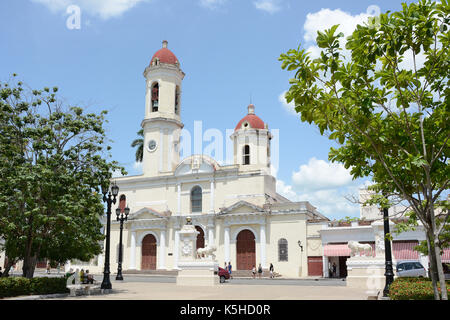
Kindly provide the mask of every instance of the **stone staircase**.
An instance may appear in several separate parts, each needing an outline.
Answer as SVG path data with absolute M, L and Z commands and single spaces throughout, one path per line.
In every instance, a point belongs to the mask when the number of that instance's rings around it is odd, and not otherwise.
M 121 274 L 126 274 L 133 275 L 131 274 L 140 275 L 145 275 L 166 276 L 172 276 L 176 277 L 178 274 L 178 270 L 125 270 L 121 272 L 123 273 Z M 233 270 L 232 273 L 232 277 L 235 278 L 252 278 L 252 271 L 250 270 Z M 262 278 L 269 278 L 270 274 L 269 270 L 265 269 L 264 269 L 262 274 Z M 280 277 L 282 275 L 275 272 L 274 271 L 274 276 L 275 278 Z M 258 279 L 258 274 L 257 272 L 256 276 Z
M 232 276 L 236 278 L 244 278 L 242 277 L 248 278 L 252 278 L 252 271 L 250 270 L 232 270 Z M 268 269 L 263 269 L 263 272 L 261 276 L 263 278 L 268 278 L 270 277 L 270 273 Z M 274 271 L 274 276 L 275 278 L 280 277 L 282 275 L 275 272 Z M 258 272 L 257 274 L 256 272 L 256 278 L 260 277 L 259 276 Z
M 126 270 L 122 271 L 122 274 L 127 274 L 146 275 L 150 275 L 169 276 L 177 276 L 178 274 L 178 270 Z

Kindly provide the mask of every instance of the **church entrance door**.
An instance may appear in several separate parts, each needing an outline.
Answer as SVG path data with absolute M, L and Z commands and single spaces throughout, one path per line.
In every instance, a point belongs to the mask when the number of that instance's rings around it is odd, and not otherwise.
M 156 254 L 157 250 L 156 239 L 153 235 L 150 234 L 145 236 L 142 242 L 142 256 L 141 269 L 144 270 L 156 270 Z
M 237 270 L 251 270 L 256 264 L 256 250 L 255 237 L 253 233 L 249 230 L 244 230 L 238 233 L 236 244 L 237 258 Z
M 205 246 L 205 241 L 204 232 L 202 228 L 198 226 L 195 226 L 197 232 L 198 230 L 199 234 L 198 233 L 197 238 L 196 245 L 197 249 L 200 248 L 204 248 Z

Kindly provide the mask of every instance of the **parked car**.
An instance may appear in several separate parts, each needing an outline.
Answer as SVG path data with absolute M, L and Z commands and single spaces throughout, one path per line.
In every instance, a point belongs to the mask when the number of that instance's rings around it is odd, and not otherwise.
M 227 270 L 220 267 L 218 267 L 218 275 L 220 279 L 220 283 L 224 283 L 226 279 L 227 280 L 230 279 L 230 275 L 228 271 Z
M 426 277 L 427 273 L 425 269 L 422 264 L 418 261 L 400 261 L 397 263 L 396 272 L 398 277 Z

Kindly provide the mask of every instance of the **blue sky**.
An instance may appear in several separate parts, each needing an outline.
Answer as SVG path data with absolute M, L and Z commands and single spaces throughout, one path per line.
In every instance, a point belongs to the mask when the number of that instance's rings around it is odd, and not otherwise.
M 278 191 L 293 200 L 307 200 L 332 219 L 359 215 L 358 206 L 350 204 L 343 196 L 356 193 L 358 188 L 364 184 L 363 180 L 353 181 L 346 170 L 339 165 L 328 163 L 328 150 L 333 144 L 314 127 L 300 122 L 299 118 L 283 100 L 282 95 L 289 87 L 290 74 L 282 69 L 278 58 L 280 54 L 300 44 L 314 53 L 315 31 L 340 23 L 343 31 L 348 32 L 358 23 L 377 11 L 399 11 L 402 1 L 347 1 L 241 0 L 16 0 L 0 2 L 0 81 L 7 81 L 12 73 L 17 73 L 24 82 L 35 89 L 47 86 L 58 86 L 62 97 L 71 105 L 77 104 L 95 112 L 105 109 L 109 111 L 108 136 L 113 140 L 112 156 L 132 174 L 140 173 L 134 162 L 135 151 L 130 145 L 140 127 L 144 112 L 145 83 L 143 72 L 155 51 L 160 50 L 162 40 L 168 40 L 169 46 L 181 62 L 181 68 L 186 74 L 183 84 L 182 119 L 186 129 L 193 133 L 194 121 L 201 120 L 204 131 L 212 127 L 221 130 L 232 129 L 247 112 L 250 96 L 256 107 L 256 114 L 269 124 L 269 129 L 279 129 L 279 146 Z M 67 8 L 71 3 L 81 7 L 80 29 L 69 29 L 66 23 L 68 19 Z

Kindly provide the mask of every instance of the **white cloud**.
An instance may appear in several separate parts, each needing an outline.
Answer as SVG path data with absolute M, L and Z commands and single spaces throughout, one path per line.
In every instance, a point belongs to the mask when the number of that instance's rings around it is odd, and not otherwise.
M 346 186 L 352 183 L 352 176 L 349 169 L 345 169 L 344 165 L 337 163 L 330 163 L 323 160 L 319 160 L 313 157 L 309 160 L 308 164 L 300 166 L 299 171 L 293 173 L 292 180 L 297 190 L 306 190 L 310 191 L 315 190 L 320 190 Z
M 144 2 L 151 1 L 149 0 L 30 0 L 33 2 L 42 4 L 49 8 L 53 12 L 61 12 L 65 13 L 68 6 L 72 5 L 76 5 L 81 8 L 82 14 L 86 13 L 93 16 L 98 16 L 103 19 L 106 20 L 110 18 L 121 16 L 125 12 L 136 6 L 138 4 Z
M 287 185 L 284 181 L 280 180 L 277 180 L 276 183 L 276 187 L 277 193 L 281 194 L 283 196 L 292 201 L 301 201 L 299 194 L 296 193 L 291 185 Z
M 259 0 L 253 2 L 254 6 L 259 10 L 265 11 L 271 14 L 273 14 L 281 10 L 280 1 L 281 0 Z
M 358 197 L 358 190 L 360 186 L 349 186 L 342 188 L 337 188 L 325 190 L 317 190 L 300 192 L 296 190 L 295 186 L 289 185 L 281 180 L 277 180 L 277 192 L 288 199 L 295 202 L 307 201 L 312 205 L 317 208 L 318 211 L 330 219 L 340 219 L 348 216 L 355 217 L 359 217 L 359 205 L 351 202 L 346 198 Z
M 211 9 L 215 9 L 221 5 L 222 5 L 228 0 L 200 0 L 199 2 L 201 6 Z
M 359 217 L 359 205 L 351 202 L 348 198 L 358 198 L 358 192 L 359 188 L 368 185 L 360 180 L 353 180 L 348 170 L 338 163 L 329 163 L 323 160 L 318 160 L 315 158 L 310 158 L 308 164 L 299 166 L 299 171 L 293 172 L 291 178 L 291 183 L 287 183 L 282 180 L 277 180 L 276 188 L 278 193 L 290 200 L 295 202 L 302 201 L 307 201 L 317 208 L 318 211 L 331 219 L 335 218 L 339 219 L 348 216 Z
M 291 114 L 296 115 L 297 115 L 295 108 L 294 100 L 289 103 L 287 103 L 285 96 L 287 92 L 288 91 L 285 91 L 281 93 L 278 98 L 279 102 L 282 104 L 283 108 Z
M 308 13 L 304 26 L 304 38 L 306 42 L 315 42 L 317 35 L 317 31 L 323 31 L 330 28 L 335 25 L 339 24 L 336 34 L 340 32 L 344 33 L 344 38 L 341 39 L 341 45 L 345 47 L 346 40 L 344 39 L 352 34 L 358 24 L 363 24 L 368 22 L 368 18 L 380 14 L 381 9 L 377 6 L 369 6 L 366 12 L 355 15 L 338 9 L 333 10 L 326 8 L 314 13 Z M 322 50 L 315 45 L 311 45 L 307 50 L 313 58 L 317 58 Z M 344 49 L 344 55 L 346 52 Z

